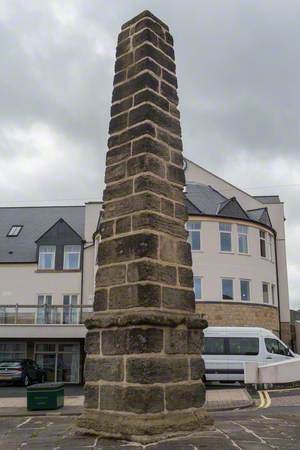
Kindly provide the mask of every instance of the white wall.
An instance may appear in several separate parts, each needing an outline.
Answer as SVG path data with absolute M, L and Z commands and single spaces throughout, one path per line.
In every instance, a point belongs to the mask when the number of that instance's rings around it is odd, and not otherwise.
M 275 305 L 277 305 L 276 284 L 276 268 L 275 263 L 260 256 L 259 229 L 265 229 L 262 227 L 258 227 L 248 224 L 248 254 L 238 254 L 238 247 L 237 223 L 227 220 L 202 218 L 201 223 L 201 251 L 192 251 L 193 265 L 194 276 L 202 276 L 202 300 L 209 301 L 222 301 L 221 278 L 233 278 L 234 292 L 234 301 L 240 301 L 240 279 L 250 280 L 250 296 L 251 302 L 258 303 L 263 303 L 262 292 L 262 282 L 267 282 L 275 285 Z M 224 222 L 232 223 L 232 253 L 224 253 L 220 251 L 219 221 Z M 271 295 L 271 289 L 269 285 L 269 303 L 272 304 Z M 196 219 L 190 216 L 191 221 Z M 245 225 L 245 221 L 240 223 Z

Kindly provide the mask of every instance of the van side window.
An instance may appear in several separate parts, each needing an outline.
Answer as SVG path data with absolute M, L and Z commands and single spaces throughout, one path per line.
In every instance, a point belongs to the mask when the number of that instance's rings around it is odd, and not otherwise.
M 287 356 L 288 350 L 282 343 L 275 339 L 269 338 L 265 338 L 265 342 L 266 348 L 269 353 L 278 354 Z
M 221 337 L 205 337 L 204 340 L 204 345 L 203 354 L 207 354 L 218 355 L 225 354 L 225 338 Z
M 258 355 L 259 351 L 259 340 L 258 338 L 244 337 L 229 337 L 228 340 L 229 350 L 229 354 L 232 355 Z

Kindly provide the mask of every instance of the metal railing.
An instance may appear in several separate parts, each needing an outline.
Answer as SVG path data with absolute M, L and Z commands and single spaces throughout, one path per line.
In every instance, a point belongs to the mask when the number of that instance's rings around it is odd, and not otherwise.
M 93 309 L 91 305 L 23 305 L 18 304 L 14 305 L 0 305 L 0 324 L 41 325 L 74 325 L 83 324 L 86 319 L 91 315 Z

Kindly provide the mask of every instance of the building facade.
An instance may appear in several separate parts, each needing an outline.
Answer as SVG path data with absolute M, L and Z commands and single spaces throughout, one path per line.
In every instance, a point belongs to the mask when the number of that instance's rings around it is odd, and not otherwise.
M 98 236 L 94 231 L 98 230 L 101 202 L 77 206 L 0 208 L 0 360 L 15 358 L 33 358 L 46 370 L 48 381 L 63 381 L 67 383 L 79 383 L 83 381 L 85 319 L 91 311 L 93 302 Z M 189 216 L 187 224 L 192 251 L 196 304 L 197 311 L 205 315 L 210 325 L 247 326 L 258 326 L 267 328 L 280 335 L 285 342 L 290 343 L 290 324 L 283 205 L 277 196 L 265 197 L 253 197 L 191 162 L 186 160 L 186 204 Z

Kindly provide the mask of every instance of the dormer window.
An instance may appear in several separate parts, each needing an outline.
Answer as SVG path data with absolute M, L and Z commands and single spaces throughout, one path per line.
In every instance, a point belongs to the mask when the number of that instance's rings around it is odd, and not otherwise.
M 7 235 L 7 237 L 16 237 L 20 234 L 21 230 L 23 227 L 23 225 L 12 225 Z
M 56 247 L 54 246 L 45 246 L 43 245 L 39 247 L 39 254 L 38 267 L 39 269 L 48 270 L 53 270 L 55 267 L 55 257 Z
M 64 260 L 63 269 L 66 270 L 78 270 L 80 267 L 80 260 L 81 246 L 79 245 L 65 245 L 64 248 Z

